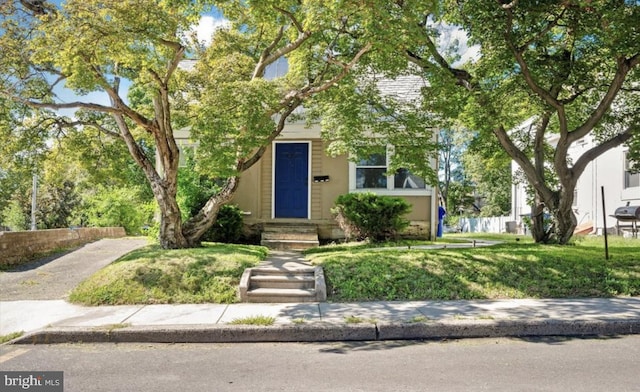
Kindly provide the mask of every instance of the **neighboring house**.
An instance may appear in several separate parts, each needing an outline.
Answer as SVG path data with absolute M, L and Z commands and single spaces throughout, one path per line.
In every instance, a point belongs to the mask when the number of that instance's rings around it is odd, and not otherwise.
M 320 240 L 342 239 L 345 235 L 338 227 L 330 211 L 339 195 L 351 192 L 363 192 L 368 191 L 383 195 L 401 196 L 412 205 L 412 210 L 407 217 L 411 222 L 408 232 L 413 236 L 428 239 L 435 238 L 437 226 L 437 205 L 434 190 L 421 179 L 405 170 L 400 170 L 394 175 L 386 176 L 389 158 L 394 150 L 392 146 L 381 146 L 380 152 L 350 161 L 346 155 L 331 157 L 326 154 L 326 142 L 322 139 L 320 125 L 307 126 L 304 120 L 288 123 L 281 134 L 267 149 L 260 161 L 242 174 L 239 187 L 232 202 L 245 212 L 244 223 L 259 232 L 267 223 L 285 223 L 310 224 L 317 227 Z M 384 84 L 386 91 L 392 90 L 406 98 L 421 87 L 423 82 L 410 77 L 402 77 Z M 194 146 L 188 139 L 188 131 L 176 132 L 176 138 L 180 146 Z
M 640 205 L 640 173 L 632 174 L 629 169 L 629 160 L 627 159 L 628 147 L 620 146 L 606 152 L 590 163 L 579 179 L 574 194 L 573 210 L 576 216 L 578 224 L 576 231 L 581 233 L 602 234 L 604 226 L 602 195 L 602 186 L 604 188 L 606 224 L 609 229 L 616 228 L 617 220 L 612 216 L 617 208 L 628 205 Z M 528 204 L 523 183 L 512 186 L 512 219 L 516 221 L 521 232 L 525 229 L 521 218 L 529 215 L 531 210 Z M 569 150 L 569 157 L 575 161 L 580 156 L 595 145 L 591 139 L 585 138 L 571 146 Z M 518 167 L 514 162 L 511 169 L 515 173 Z M 628 224 L 620 221 L 621 225 Z

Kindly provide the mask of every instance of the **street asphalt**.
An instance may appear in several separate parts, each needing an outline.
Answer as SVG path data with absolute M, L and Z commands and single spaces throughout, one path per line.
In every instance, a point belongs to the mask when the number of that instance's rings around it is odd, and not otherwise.
M 336 303 L 331 302 L 272 304 L 240 303 L 236 304 L 135 305 L 86 307 L 68 303 L 62 291 L 71 289 L 92 270 L 96 271 L 127 252 L 144 245 L 145 241 L 126 239 L 107 239 L 88 245 L 47 263 L 18 271 L 0 273 L 0 337 L 23 331 L 21 336 L 11 342 L 26 344 L 80 342 L 140 342 L 179 343 L 230 342 L 355 341 L 409 339 L 439 339 L 480 337 L 620 335 L 640 333 L 640 297 L 553 299 L 512 299 L 506 300 L 378 302 Z M 268 316 L 276 319 L 272 326 L 238 325 L 229 323 L 251 316 Z M 64 265 L 73 266 L 80 260 L 93 266 L 84 269 L 82 274 L 61 274 L 59 283 L 51 271 L 64 270 Z M 55 287 L 48 300 L 42 298 L 46 286 Z M 38 276 L 45 276 L 49 281 L 37 281 Z M 39 293 L 30 298 L 29 291 Z M 86 250 L 99 249 L 98 253 Z

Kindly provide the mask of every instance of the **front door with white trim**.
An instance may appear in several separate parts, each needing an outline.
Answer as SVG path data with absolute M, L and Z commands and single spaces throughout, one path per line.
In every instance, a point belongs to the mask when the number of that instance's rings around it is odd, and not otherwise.
M 287 142 L 283 143 L 275 143 L 274 166 L 274 218 L 308 218 L 309 204 L 309 149 L 310 144 L 306 142 Z

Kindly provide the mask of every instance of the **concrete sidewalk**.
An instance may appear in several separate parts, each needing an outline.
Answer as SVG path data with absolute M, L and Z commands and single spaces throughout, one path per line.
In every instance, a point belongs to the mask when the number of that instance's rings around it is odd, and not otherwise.
M 269 304 L 234 304 L 228 305 L 206 304 L 117 306 L 84 307 L 70 304 L 62 300 L 46 301 L 6 301 L 0 303 L 1 319 L 0 335 L 21 331 L 26 333 L 15 342 L 23 343 L 100 342 L 232 342 L 419 339 L 513 336 L 585 335 L 640 334 L 640 297 L 625 298 L 547 299 L 540 300 L 444 301 L 333 303 Z M 270 316 L 276 320 L 273 326 L 230 325 L 231 321 L 251 316 Z

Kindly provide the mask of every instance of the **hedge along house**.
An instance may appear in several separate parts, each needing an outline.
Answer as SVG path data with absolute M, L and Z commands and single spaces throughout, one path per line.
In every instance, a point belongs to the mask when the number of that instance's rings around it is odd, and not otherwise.
M 318 245 L 320 241 L 343 240 L 344 234 L 332 216 L 331 209 L 338 196 L 351 192 L 372 192 L 377 194 L 402 197 L 412 205 L 412 210 L 407 217 L 411 223 L 405 235 L 417 238 L 428 239 L 435 238 L 437 223 L 437 207 L 435 191 L 422 179 L 402 169 L 392 174 L 388 173 L 389 160 L 394 151 L 394 146 L 380 146 L 380 150 L 368 156 L 352 157 L 345 155 L 331 157 L 326 152 L 328 142 L 322 139 L 320 124 L 309 125 L 304 119 L 288 122 L 279 137 L 273 141 L 259 161 L 241 175 L 239 187 L 231 203 L 236 204 L 244 213 L 244 220 L 247 236 L 261 236 L 262 244 L 275 248 L 302 249 Z M 392 80 L 386 80 L 380 83 L 381 91 L 407 99 L 417 98 L 424 81 L 419 77 L 405 76 Z M 184 130 L 175 133 L 178 144 L 183 147 L 195 146 L 189 139 L 189 132 Z M 430 164 L 435 168 L 436 162 Z

